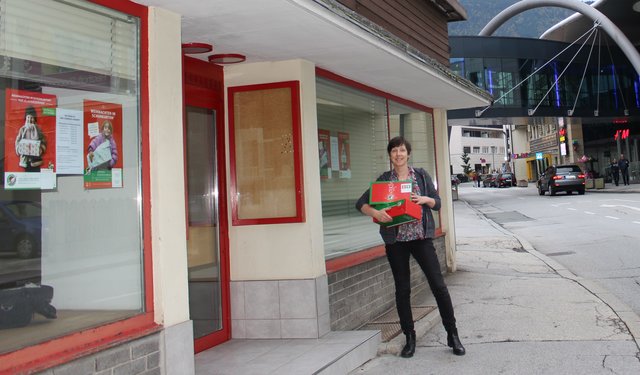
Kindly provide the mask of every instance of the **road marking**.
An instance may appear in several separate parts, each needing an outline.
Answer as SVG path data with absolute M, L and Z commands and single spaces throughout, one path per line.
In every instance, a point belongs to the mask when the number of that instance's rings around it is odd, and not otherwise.
M 584 211 L 585 214 L 591 215 L 595 215 L 595 213 L 587 211 Z
M 604 204 L 600 206 L 602 207 L 611 208 L 617 207 L 621 207 L 638 211 L 640 211 L 640 208 L 636 207 L 629 206 L 625 205 L 614 205 Z
M 577 209 L 573 208 L 567 208 L 568 210 L 577 211 Z
M 605 216 L 606 218 L 615 219 L 613 220 L 617 220 L 620 218 L 611 216 Z

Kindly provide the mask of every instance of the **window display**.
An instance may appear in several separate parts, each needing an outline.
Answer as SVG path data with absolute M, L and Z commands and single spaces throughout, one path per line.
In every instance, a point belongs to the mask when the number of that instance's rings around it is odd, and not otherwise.
M 142 245 L 139 77 L 139 19 L 84 1 L 71 0 L 42 2 L 37 10 L 20 0 L 0 0 L 3 16 L 0 42 L 0 176 L 0 355 L 42 342 L 137 315 L 144 311 Z
M 423 168 L 435 179 L 436 171 L 434 128 L 432 113 L 395 102 L 386 98 L 356 89 L 325 78 L 318 78 L 316 83 L 321 187 L 325 256 L 329 259 L 382 244 L 377 227 L 372 225 L 370 218 L 357 212 L 354 208 L 355 202 L 362 193 L 362 187 L 369 184 L 390 167 L 386 148 L 389 138 L 402 135 L 413 144 L 412 165 Z M 439 218 L 435 212 L 436 228 L 440 227 Z

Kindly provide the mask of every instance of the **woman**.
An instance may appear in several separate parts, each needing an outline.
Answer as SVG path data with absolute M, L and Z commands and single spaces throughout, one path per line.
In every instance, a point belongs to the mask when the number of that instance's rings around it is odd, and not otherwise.
M 108 155 L 104 156 L 99 160 L 108 160 L 108 161 L 94 167 L 91 169 L 111 169 L 117 163 L 118 157 L 118 149 L 113 134 L 113 126 L 111 122 L 107 120 L 102 125 L 101 133 L 92 139 L 88 147 L 88 159 L 90 163 L 94 163 L 94 159 L 95 157 L 94 152 L 98 152 L 101 148 L 108 149 L 107 151 Z
M 402 137 L 395 137 L 388 143 L 387 150 L 393 168 L 379 177 L 376 181 L 396 181 L 413 180 L 412 202 L 422 206 L 422 219 L 394 227 L 380 227 L 380 233 L 385 244 L 386 254 L 394 279 L 395 286 L 396 304 L 402 330 L 406 337 L 406 344 L 400 353 L 403 358 L 412 357 L 415 351 L 416 339 L 410 301 L 411 293 L 409 260 L 412 255 L 426 276 L 431 290 L 435 297 L 444 326 L 447 332 L 447 343 L 455 355 L 465 355 L 465 349 L 461 343 L 458 335 L 452 302 L 442 274 L 433 242 L 435 226 L 431 210 L 440 210 L 441 202 L 430 177 L 424 169 L 412 167 L 408 164 L 411 152 L 411 144 Z M 378 210 L 368 204 L 369 190 L 367 190 L 356 203 L 356 208 L 364 214 L 384 223 L 392 221 L 392 217 L 387 214 L 385 209 Z

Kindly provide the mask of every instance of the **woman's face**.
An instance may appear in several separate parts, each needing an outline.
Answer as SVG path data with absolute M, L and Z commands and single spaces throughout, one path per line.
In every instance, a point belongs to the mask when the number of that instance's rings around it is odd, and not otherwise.
M 391 162 L 395 168 L 407 165 L 409 158 L 409 154 L 405 145 L 403 144 L 393 148 L 389 154 Z
M 103 128 L 103 135 L 108 138 L 112 135 L 112 129 L 110 125 L 104 125 Z
M 25 124 L 35 124 L 35 117 L 31 115 L 26 115 L 25 120 Z

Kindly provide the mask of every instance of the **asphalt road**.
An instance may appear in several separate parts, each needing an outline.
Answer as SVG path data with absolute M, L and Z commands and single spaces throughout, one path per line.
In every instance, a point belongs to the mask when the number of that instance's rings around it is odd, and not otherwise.
M 533 183 L 527 188 L 518 187 L 504 188 L 475 188 L 469 183 L 460 185 L 459 198 L 464 200 L 507 229 L 521 236 L 531 243 L 538 251 L 554 259 L 576 275 L 596 281 L 634 309 L 635 313 L 640 314 L 640 196 L 636 194 L 588 192 L 584 195 L 559 193 L 555 196 L 539 196 Z

